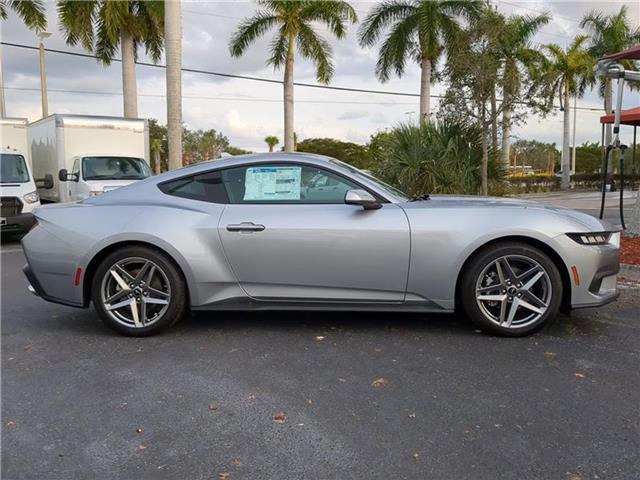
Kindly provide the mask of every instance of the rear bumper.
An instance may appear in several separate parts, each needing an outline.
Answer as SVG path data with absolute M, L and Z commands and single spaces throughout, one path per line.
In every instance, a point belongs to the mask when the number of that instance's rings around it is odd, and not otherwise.
M 86 305 L 70 302 L 70 301 L 54 297 L 48 294 L 43 288 L 41 284 L 33 273 L 33 272 L 27 263 L 23 268 L 23 272 L 29 282 L 28 290 L 35 295 L 47 301 L 64 305 L 74 307 L 80 308 L 84 308 Z
M 31 228 L 35 222 L 35 216 L 31 213 L 24 213 L 19 215 L 7 217 L 3 217 L 0 221 L 0 230 L 4 233 L 27 233 Z

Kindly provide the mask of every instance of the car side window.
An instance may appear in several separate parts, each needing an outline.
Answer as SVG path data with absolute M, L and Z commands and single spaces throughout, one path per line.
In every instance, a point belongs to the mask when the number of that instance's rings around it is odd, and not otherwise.
M 166 182 L 159 185 L 160 190 L 166 194 L 183 198 L 208 202 L 224 204 L 229 203 L 226 191 L 222 181 L 222 174 L 218 171 L 213 171 L 182 178 Z
M 314 166 L 295 164 L 260 164 L 222 170 L 222 178 L 230 203 L 309 204 L 343 204 L 347 190 L 362 188 L 342 177 L 326 170 Z

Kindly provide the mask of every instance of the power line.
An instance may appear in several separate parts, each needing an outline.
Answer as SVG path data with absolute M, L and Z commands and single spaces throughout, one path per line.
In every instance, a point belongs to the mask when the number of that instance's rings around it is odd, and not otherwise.
M 294 86 L 358 93 L 376 94 L 396 96 L 403 96 L 419 98 L 420 94 L 405 92 L 399 92 L 342 87 L 295 82 Z M 182 72 L 201 74 L 262 82 L 282 85 L 284 81 L 260 77 L 250 76 L 217 72 L 205 70 L 188 68 L 182 68 Z M 48 48 L 44 48 L 47 52 L 73 56 L 83 58 L 98 59 L 96 55 Z M 2 41 L 0 45 L 39 51 L 39 47 Z M 166 68 L 166 65 L 143 62 L 136 62 L 137 65 L 155 68 Z M 592 111 L 600 111 L 600 109 L 585 107 L 578 107 L 579 110 Z M 430 98 L 442 99 L 445 96 L 439 95 L 430 95 Z M 113 58 L 112 61 L 117 62 L 123 61 L 118 58 Z M 514 102 L 521 105 L 526 105 L 526 102 Z M 560 106 L 554 106 L 555 109 L 560 109 Z M 336 103 L 345 103 L 337 101 Z M 502 101 L 498 98 L 498 102 Z
M 566 16 L 551 12 L 547 12 L 529 7 L 516 3 L 510 2 L 503 0 L 494 0 L 500 3 L 527 10 L 540 14 L 551 13 L 553 16 L 565 19 L 574 22 L 578 24 L 581 22 L 571 17 Z
M 216 96 L 182 95 L 182 98 L 187 99 L 224 101 L 282 103 L 282 99 L 274 99 L 255 97 L 238 97 Z M 365 105 L 381 105 L 385 106 L 406 105 L 414 105 L 416 102 L 376 102 L 340 100 L 314 100 L 306 99 L 298 100 L 297 98 L 296 103 L 319 104 L 342 104 Z M 46 91 L 53 93 L 78 94 L 96 95 L 122 96 L 121 92 L 96 91 L 88 90 L 54 89 L 50 88 Z M 40 88 L 30 87 L 25 87 L 5 86 L 4 90 L 27 91 L 40 92 Z M 166 94 L 154 93 L 137 93 L 138 96 L 147 97 L 165 98 Z
M 310 88 L 314 88 L 341 91 L 398 96 L 417 97 L 421 96 L 419 94 L 404 92 L 395 92 L 379 90 L 361 89 L 356 88 L 314 84 L 299 82 L 294 82 L 295 86 Z M 283 81 L 268 78 L 226 73 L 182 67 L 182 71 L 188 73 L 194 73 L 230 78 L 256 81 L 281 85 Z M 45 48 L 45 52 L 74 56 L 84 58 L 99 59 L 94 55 L 49 48 Z M 32 50 L 38 50 L 38 47 L 27 45 L 1 41 L 1 45 Z M 136 62 L 137 65 L 154 68 L 166 68 L 166 65 L 143 62 Z M 112 61 L 117 62 L 121 62 L 120 58 L 113 58 Z M 431 98 L 440 98 L 442 96 L 432 95 Z

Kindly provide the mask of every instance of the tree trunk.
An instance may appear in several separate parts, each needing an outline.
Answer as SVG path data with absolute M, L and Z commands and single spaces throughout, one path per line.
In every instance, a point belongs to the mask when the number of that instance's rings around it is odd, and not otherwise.
M 496 98 L 495 87 L 491 94 L 491 126 L 492 144 L 492 148 L 497 151 L 498 145 L 498 133 L 497 116 L 498 118 L 497 111 Z
M 570 117 L 569 94 L 569 83 L 565 79 L 563 96 L 564 98 L 563 105 L 564 109 L 563 130 L 563 145 L 561 159 L 561 168 L 562 172 L 561 189 L 566 190 L 570 188 L 570 150 L 569 146 L 570 134 Z
M 161 160 L 160 153 L 157 149 L 153 152 L 154 154 L 154 171 L 155 175 L 159 175 L 161 172 Z
M 270 144 L 268 145 L 269 149 L 269 152 L 272 153 L 274 148 L 274 145 Z
M 577 96 L 574 96 L 573 120 L 572 135 L 572 139 L 571 162 L 571 166 L 570 171 L 573 176 L 576 172 L 576 156 L 577 152 L 576 139 L 577 115 Z
M 5 95 L 4 94 L 4 85 L 2 69 L 2 51 L 0 47 L 0 117 L 6 117 Z
M 293 80 L 294 54 L 295 48 L 293 35 L 290 35 L 284 74 L 284 138 L 285 136 L 284 149 L 285 152 L 295 152 L 294 127 L 294 89 Z
M 502 159 L 505 166 L 510 166 L 510 151 L 511 147 L 510 143 L 511 129 L 511 108 L 510 99 L 507 92 L 504 91 L 503 98 L 502 127 Z
M 137 99 L 137 90 L 135 64 L 135 49 L 133 37 L 128 33 L 124 31 L 121 34 L 122 73 L 123 94 L 124 114 L 125 118 L 138 118 Z
M 430 60 L 423 57 L 421 63 L 421 77 L 420 100 L 420 122 L 429 122 L 430 118 L 430 103 L 431 81 L 431 76 L 432 64 Z
M 483 104 L 482 111 L 482 151 L 481 192 L 483 196 L 488 196 L 488 141 L 489 131 L 488 133 L 490 122 L 486 122 L 486 110 Z
M 165 3 L 165 45 L 166 67 L 167 113 L 168 164 L 170 170 L 182 167 L 182 136 L 181 87 L 182 35 L 181 20 L 181 0 L 170 0 Z

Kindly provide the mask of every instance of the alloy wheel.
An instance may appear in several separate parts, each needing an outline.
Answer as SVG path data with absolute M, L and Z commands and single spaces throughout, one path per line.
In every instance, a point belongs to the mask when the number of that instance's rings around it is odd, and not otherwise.
M 552 284 L 547 272 L 538 262 L 524 255 L 507 255 L 498 258 L 489 263 L 482 271 L 477 279 L 475 292 L 477 304 L 485 317 L 490 321 L 502 327 L 514 329 L 526 327 L 538 321 L 545 313 L 549 307 L 553 293 Z
M 160 320 L 169 307 L 171 299 L 171 289 L 167 275 L 157 264 L 147 259 L 139 257 L 132 257 L 119 260 L 108 269 L 101 282 L 101 300 L 107 314 L 117 322 L 127 327 L 142 328 L 150 326 Z

